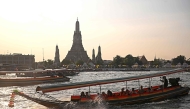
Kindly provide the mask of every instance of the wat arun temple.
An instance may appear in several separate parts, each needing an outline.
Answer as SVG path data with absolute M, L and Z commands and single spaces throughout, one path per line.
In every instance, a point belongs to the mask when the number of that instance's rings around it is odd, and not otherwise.
M 71 48 L 69 52 L 68 50 L 67 56 L 66 54 L 65 60 L 69 60 L 73 62 L 79 61 L 80 60 L 84 62 L 88 62 L 90 58 L 88 57 L 87 53 L 84 49 L 82 42 L 82 37 L 80 29 L 80 27 L 78 19 L 77 19 L 75 27 L 75 29 L 73 37 L 73 43 Z

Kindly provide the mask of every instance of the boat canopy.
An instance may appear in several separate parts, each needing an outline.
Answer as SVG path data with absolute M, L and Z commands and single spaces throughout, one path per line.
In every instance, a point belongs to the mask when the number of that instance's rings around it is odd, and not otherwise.
M 181 72 L 185 71 L 185 69 L 183 69 L 179 68 L 179 69 L 172 70 L 159 72 L 157 73 L 148 74 L 144 75 L 134 76 L 128 77 L 116 78 L 112 79 L 98 80 L 91 81 L 79 82 L 75 83 L 63 84 L 64 83 L 60 84 L 55 84 L 44 86 L 38 86 L 36 89 L 36 91 L 42 91 L 44 93 L 56 91 L 70 89 L 84 87 L 99 85 L 113 83 L 122 82 L 126 81 L 137 80 L 142 79 L 155 77 L 167 75 Z

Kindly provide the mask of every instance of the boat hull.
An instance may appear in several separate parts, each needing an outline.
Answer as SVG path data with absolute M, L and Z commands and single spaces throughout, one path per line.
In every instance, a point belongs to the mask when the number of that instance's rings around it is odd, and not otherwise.
M 176 98 L 184 95 L 188 95 L 189 91 L 189 88 L 187 87 L 180 87 L 182 88 L 177 88 L 174 90 L 169 91 L 156 94 L 152 94 L 143 96 L 136 97 L 134 98 L 130 98 L 121 100 L 117 100 L 109 101 L 107 102 L 111 105 L 127 105 L 138 104 L 152 102 L 156 102 L 165 100 L 173 98 Z

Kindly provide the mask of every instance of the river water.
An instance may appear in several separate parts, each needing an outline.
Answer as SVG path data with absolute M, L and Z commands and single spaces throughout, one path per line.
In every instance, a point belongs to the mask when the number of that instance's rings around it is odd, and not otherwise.
M 190 107 L 190 95 L 188 95 L 176 99 L 172 99 L 159 102 L 148 103 L 135 105 L 115 106 L 110 106 L 100 100 L 94 107 L 94 105 L 80 106 L 74 103 L 69 103 L 70 106 L 75 109 L 189 109 Z M 12 90 L 16 89 L 20 91 L 31 96 L 37 97 L 40 96 L 35 93 L 35 90 L 37 86 L 49 85 L 51 84 L 42 84 L 38 85 L 22 87 L 15 86 L 9 87 L 1 87 L 0 90 L 0 108 L 5 109 L 50 109 L 48 108 L 31 101 L 19 96 L 15 96 L 14 105 L 12 108 L 8 107 L 10 96 Z M 67 83 L 71 83 L 85 81 L 98 80 L 114 78 L 125 77 L 154 73 L 159 72 L 157 71 L 101 71 L 97 72 L 81 72 L 77 75 L 68 77 L 72 79 L 68 82 L 64 82 L 67 84 Z M 107 92 L 108 89 L 112 91 L 112 92 L 119 91 L 123 88 L 129 88 L 127 89 L 135 88 L 139 88 L 139 83 L 136 79 L 136 81 L 131 81 L 127 82 L 127 86 L 126 87 L 126 82 L 114 83 L 113 84 L 101 85 L 101 92 L 102 91 Z M 85 88 L 80 88 L 67 90 L 48 93 L 48 95 L 49 95 L 60 100 L 66 100 L 66 101 L 70 100 L 70 96 L 74 94 L 74 95 L 78 94 L 82 91 L 86 92 L 89 91 L 89 87 L 83 87 Z M 186 85 L 190 87 L 190 73 L 188 72 L 183 72 L 183 73 L 168 75 L 167 78 L 178 77 L 182 78 L 181 85 Z M 150 79 L 151 83 L 151 85 L 159 85 L 163 84 L 160 81 L 160 77 L 155 77 Z M 98 86 L 91 86 L 90 89 L 91 93 L 99 93 L 100 89 L 100 87 Z M 140 85 L 147 87 L 149 86 L 149 79 L 144 79 L 140 80 Z M 5 76 L 0 76 L 1 78 L 14 77 L 14 75 L 7 75 Z M 64 107 L 61 109 L 67 108 L 69 107 Z

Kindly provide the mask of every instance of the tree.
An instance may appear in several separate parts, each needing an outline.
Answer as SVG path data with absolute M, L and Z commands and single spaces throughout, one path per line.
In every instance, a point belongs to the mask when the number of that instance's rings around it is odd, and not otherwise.
M 153 67 L 154 66 L 160 67 L 162 65 L 162 61 L 161 63 L 160 59 L 154 59 L 153 63 Z
M 53 64 L 53 60 L 49 59 L 44 61 L 44 66 L 47 68 L 51 68 Z
M 190 58 L 186 60 L 186 62 L 189 66 L 190 65 Z
M 172 63 L 173 65 L 177 65 L 179 63 L 183 64 L 185 62 L 186 58 L 185 56 L 180 55 L 178 56 L 177 57 L 172 59 Z
M 122 59 L 123 61 L 122 57 L 121 57 L 118 55 L 117 54 L 115 58 L 114 56 L 113 63 L 113 65 L 116 67 L 120 67 L 118 66 L 122 64 Z
M 124 60 L 125 64 L 129 66 L 129 67 L 133 67 L 131 66 L 134 65 L 135 61 L 134 57 L 130 54 L 128 54 L 125 58 Z

